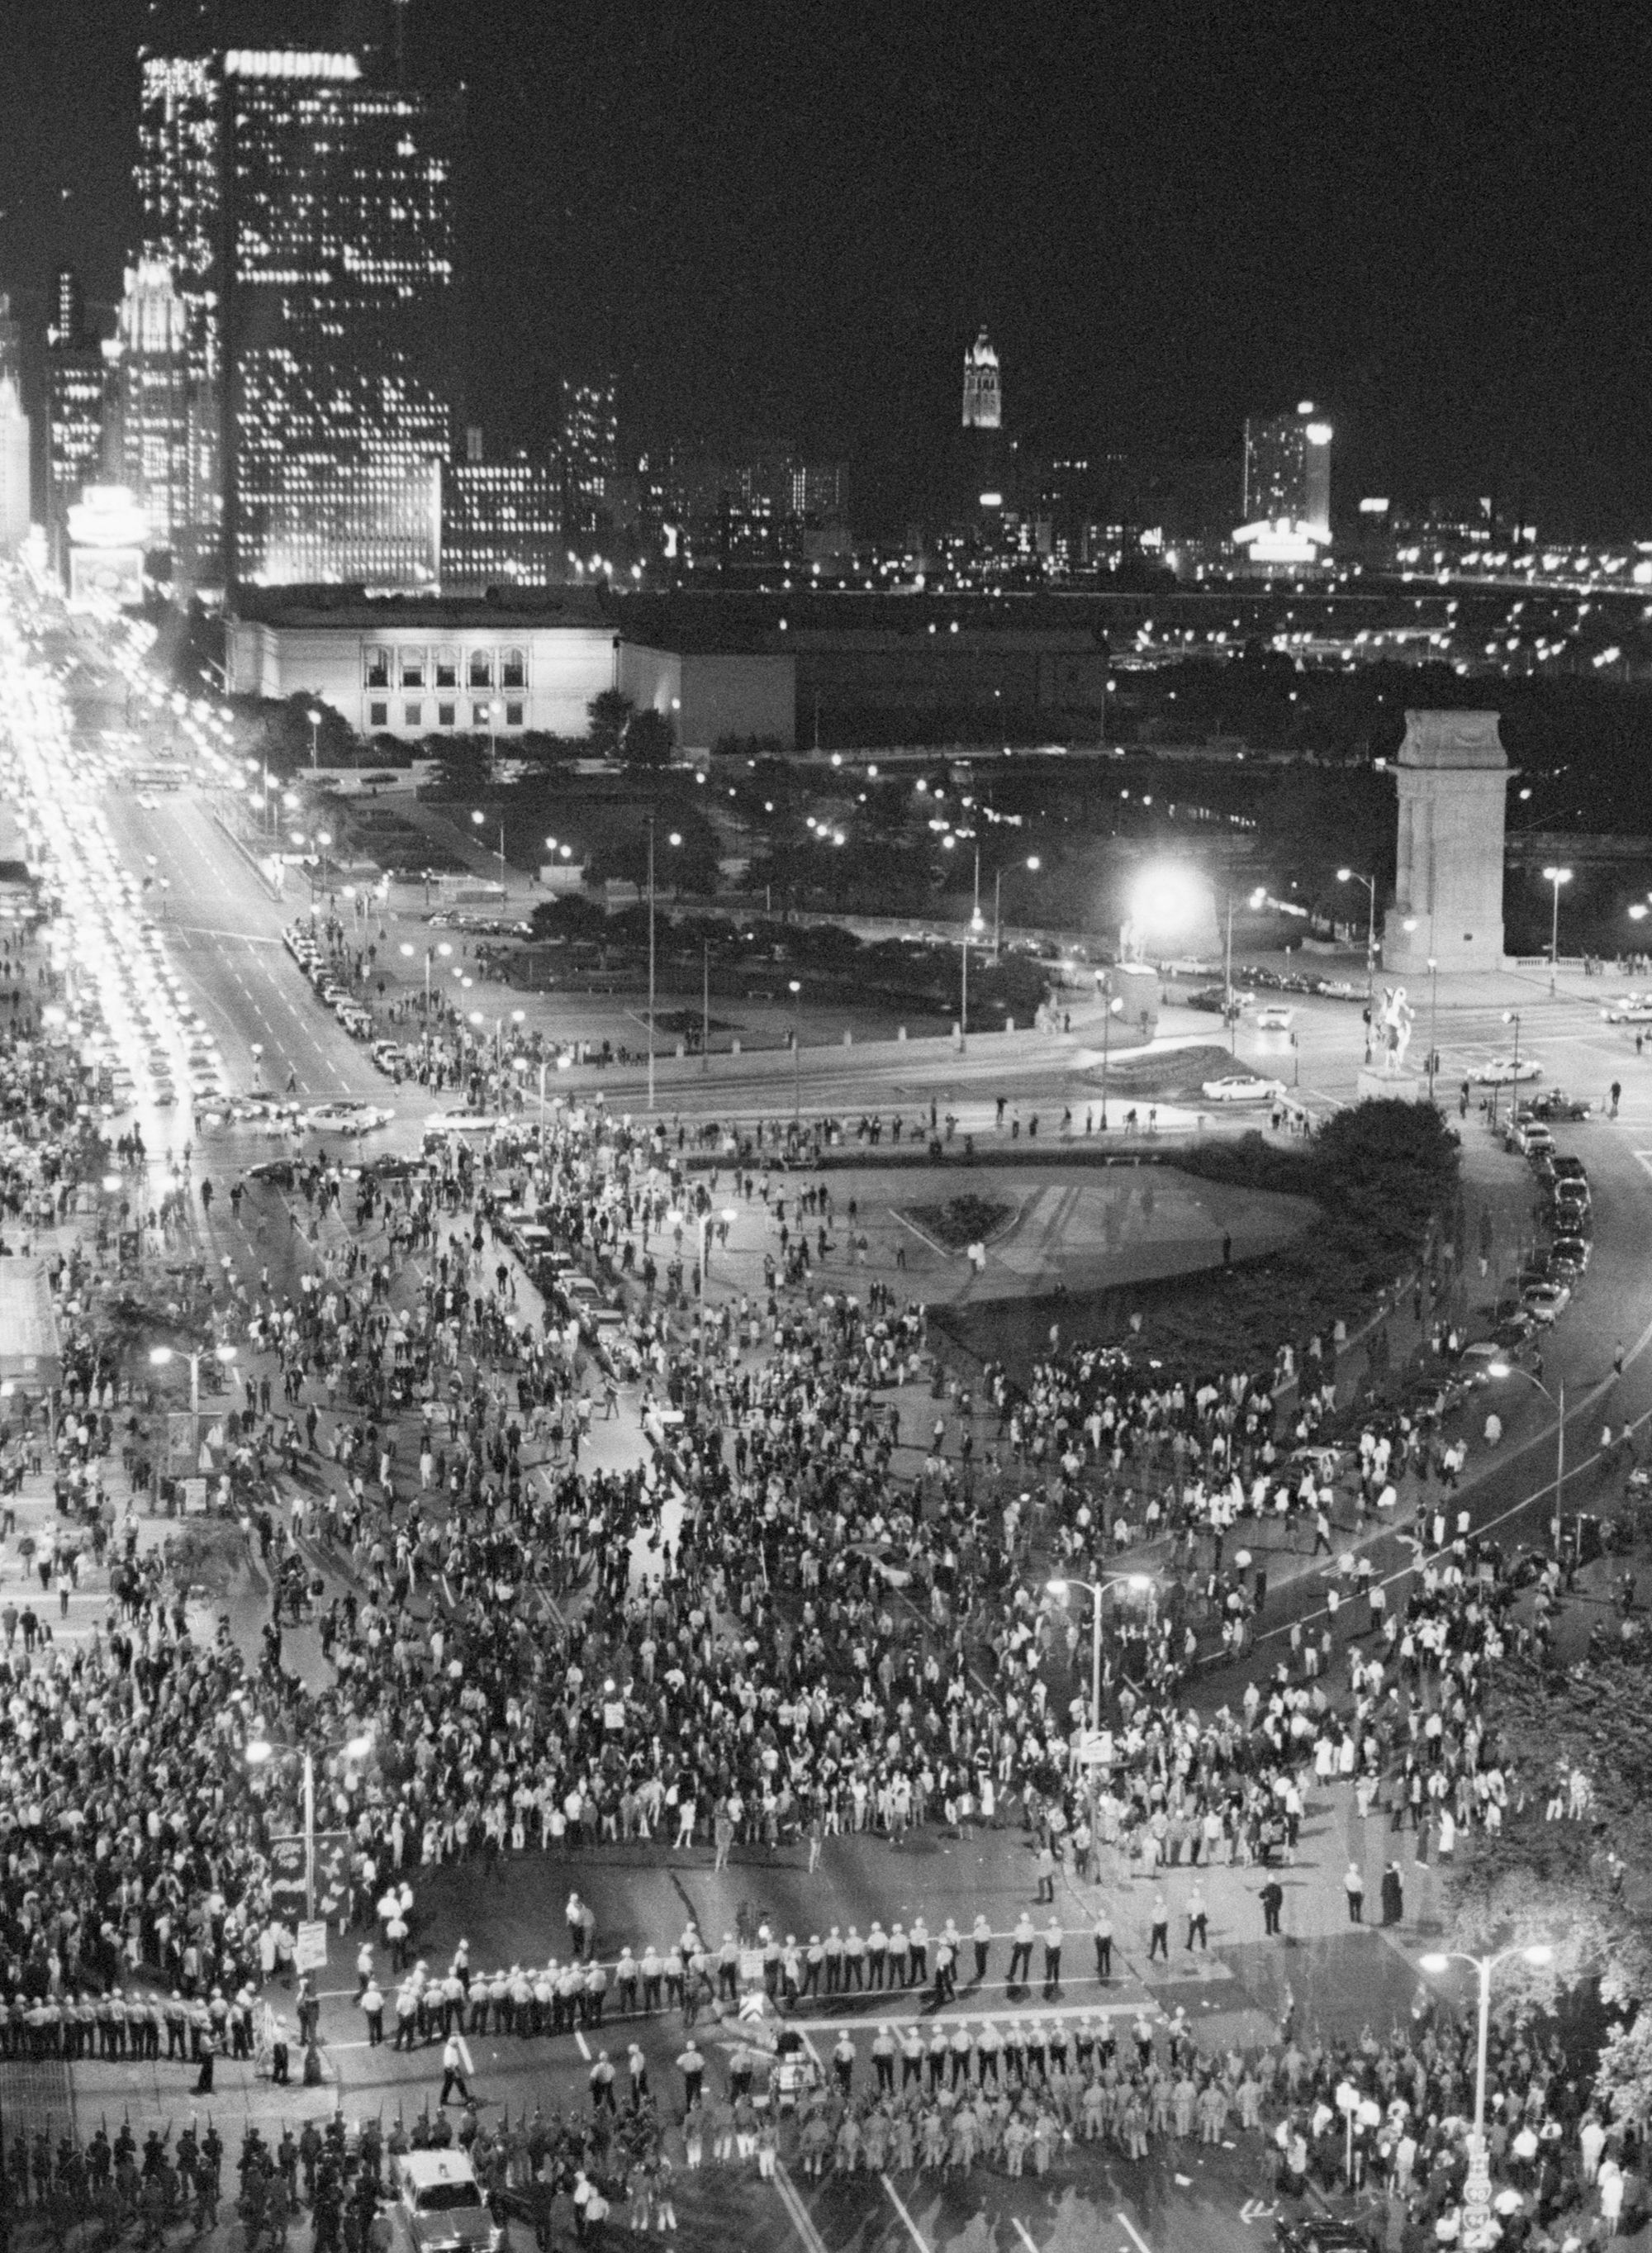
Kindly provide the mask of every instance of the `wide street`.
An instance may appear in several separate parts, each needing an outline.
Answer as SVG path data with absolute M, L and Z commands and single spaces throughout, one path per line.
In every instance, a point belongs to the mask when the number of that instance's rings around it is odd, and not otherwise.
M 711 1942 L 768 1918 L 779 1936 L 901 1920 L 988 1917 L 995 1935 L 986 1982 L 966 1984 L 939 2015 L 998 2023 L 1112 2019 L 1122 2040 L 1143 2006 L 1158 2017 L 1184 2006 L 1207 2047 L 1267 2041 L 1292 2002 L 1300 2026 L 1335 2034 L 1404 2019 L 1417 1981 L 1414 1957 L 1438 1928 L 1439 1871 L 1405 1860 L 1405 1916 L 1394 1930 L 1349 1929 L 1341 1874 L 1354 1856 L 1375 1881 L 1391 1849 L 1381 1816 L 1361 1818 L 1343 1785 L 1311 1801 L 1300 1859 L 1286 1872 L 1285 1940 L 1263 1941 L 1254 1869 L 1200 1873 L 1211 1922 L 1208 1952 L 1179 1947 L 1190 1872 L 1162 1873 L 1173 1920 L 1169 1962 L 1146 1961 L 1152 1876 L 1108 1862 L 1091 1886 L 1063 1871 L 1054 1910 L 1065 1932 L 1059 1989 L 1005 1991 L 1009 1931 L 1024 1908 L 1042 1929 L 1029 1840 L 1016 1828 L 962 1835 L 933 1824 L 896 1846 L 871 1834 L 830 1841 L 812 1878 L 803 1849 L 737 1851 L 720 1872 L 707 1848 L 610 1846 L 415 1873 L 415 1950 L 437 1968 L 464 1938 L 475 1970 L 565 1953 L 561 1906 L 574 1886 L 593 1904 L 599 1954 L 673 1939 L 691 1919 Z M 792 2160 L 775 2187 L 725 2176 L 714 2201 L 683 2192 L 685 2234 L 709 2238 L 742 2227 L 767 2243 L 1064 2253 L 1070 2244 L 1149 2253 L 1264 2242 L 1272 2173 L 1261 2137 L 1232 2130 L 1217 2147 L 1160 2143 L 1147 2162 L 1126 2162 L 1111 2146 L 1065 2148 L 1044 2180 L 867 2176 L 808 2185 Z M 1621 1108 L 1557 1136 L 1586 1160 L 1595 1196 L 1596 1255 L 1572 1308 L 1544 1349 L 1544 1385 L 1568 1388 L 1566 1509 L 1593 1508 L 1622 1484 L 1599 1460 L 1602 1429 L 1651 1418 L 1652 1064 L 1597 1013 L 1612 986 L 1563 966 L 1554 999 L 1544 968 L 1442 984 L 1437 1014 L 1445 1087 L 1512 1041 L 1504 1012 L 1520 1010 L 1522 1051 L 1542 1057 L 1546 1079 L 1598 1099 L 1621 1078 Z M 104 792 L 110 833 L 132 873 L 166 877 L 164 943 L 217 1036 L 234 1086 L 266 1086 L 386 1101 L 397 1120 L 366 1147 L 415 1147 L 435 1098 L 412 1083 L 394 1091 L 319 1004 L 279 938 L 296 909 L 272 901 L 202 799 L 184 791 L 146 807 L 117 788 Z M 844 1050 L 822 1011 L 796 1071 L 784 1051 L 659 1065 L 659 1108 L 685 1119 L 823 1113 L 951 1111 L 1014 1189 L 1015 1149 L 993 1126 L 998 1093 L 1022 1108 L 1094 1103 L 1098 1081 L 1084 1020 L 1069 1038 L 973 1036 L 962 1057 L 943 1041 Z M 218 2117 L 298 2118 L 308 2110 L 415 2113 L 436 2097 L 437 2054 L 370 2049 L 354 1998 L 357 1935 L 332 1936 L 322 2021 L 336 2081 L 320 2091 L 282 2095 L 226 2060 L 213 2099 Z M 1475 1524 L 1541 1545 L 1552 1504 L 1555 1414 L 1537 1387 L 1510 1377 L 1496 1391 L 1506 1435 L 1495 1450 L 1483 1440 L 1484 1393 L 1463 1419 L 1471 1449 L 1463 1496 Z M 599 2046 L 620 2054 L 634 2028 L 612 2022 L 575 2036 L 473 2040 L 481 2095 L 512 2111 L 575 2100 Z M 1483 1290 L 1468 1259 L 1469 1323 L 1530 1228 L 1530 1170 L 1501 1148 L 1472 1105 L 1462 1125 L 1471 1254 L 1482 1205 L 1491 1216 L 1497 1255 Z M 1278 1554 L 1255 1657 L 1199 1678 L 1199 1704 L 1236 1703 L 1247 1677 L 1272 1663 L 1294 1618 L 1321 1620 L 1336 1562 Z M 192 1214 L 201 1251 L 243 1273 L 269 1263 L 276 1279 L 328 1247 L 304 1244 L 279 1190 L 257 1189 L 240 1216 Z M 896 1291 L 1026 1287 L 1043 1227 L 1061 1227 L 1063 1207 L 1043 1222 L 1026 1214 L 979 1283 L 944 1254 L 899 1266 L 896 1220 L 873 1229 L 873 1266 Z M 1316 1111 L 1351 1099 L 1361 1055 L 1357 1012 L 1345 1003 L 1298 1003 L 1301 1096 Z M 83 2132 L 102 2110 L 164 2120 L 189 2109 L 185 2069 L 127 2063 L 76 2067 L 73 2098 Z M 805 2021 L 822 2058 L 847 2026 L 864 2082 L 876 2024 L 937 2015 L 927 1995 L 824 2001 Z M 742 1203 L 713 1287 L 752 1289 L 774 1234 L 765 1208 Z M 224 1182 L 281 1143 L 261 1128 L 205 1127 L 193 1172 Z M 674 2109 L 682 2029 L 673 2014 L 637 2026 L 657 2091 Z M 646 1083 L 636 1070 L 561 1075 L 559 1092 L 640 1109 Z M 589 1461 L 625 1464 L 644 1448 L 630 1389 L 614 1421 L 596 1423 Z M 387 962 L 430 937 L 411 907 L 371 925 Z M 1290 1075 L 1287 1041 L 1240 1026 L 1239 1064 Z M 254 1568 L 231 1600 L 235 1633 L 251 1646 L 268 1602 Z M 1418 1553 L 1403 1532 L 1368 1537 L 1379 1573 L 1402 1578 Z M 833 1178 L 835 1195 L 884 1197 L 868 1154 Z M 1216 1021 L 1170 1009 L 1161 1040 L 1216 1043 Z M 1088 1273 L 1132 1248 L 1100 1220 L 1083 1242 Z M 1098 1982 L 1088 1934 L 1104 1909 L 1116 1933 L 1112 1980 Z M 143 1117 L 152 1154 L 183 1142 L 185 1113 Z M 555 997 L 511 997 L 547 1036 L 562 1031 Z M 102 1604 L 97 1589 L 76 1600 L 65 1639 L 88 1634 Z M 319 1666 L 312 1629 L 289 1631 L 288 1664 Z M 926 1387 L 902 1399 L 903 1436 L 925 1429 Z M 636 1038 L 631 999 L 614 999 L 615 1036 Z M 1389 1314 L 1402 1346 L 1415 1326 L 1404 1294 Z M 714 2068 L 740 2038 L 729 2028 L 706 2037 Z M 1158 1242 L 1173 1234 L 1174 1199 L 1162 1197 Z M 961 1434 L 946 1408 L 948 1451 Z

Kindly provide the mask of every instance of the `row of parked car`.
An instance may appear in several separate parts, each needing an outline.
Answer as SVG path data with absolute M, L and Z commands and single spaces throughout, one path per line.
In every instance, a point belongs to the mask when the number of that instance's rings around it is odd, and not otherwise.
M 283 942 L 320 999 L 353 1037 L 368 1039 L 374 1030 L 372 1012 L 337 978 L 329 953 L 305 924 L 297 924 L 283 931 Z
M 1552 1324 L 1569 1304 L 1576 1284 L 1590 1263 L 1593 1230 L 1593 1197 L 1584 1160 L 1558 1149 L 1547 1120 L 1534 1114 L 1535 1106 L 1521 1105 L 1505 1138 L 1509 1147 L 1525 1157 L 1537 1177 L 1547 1240 L 1532 1250 L 1516 1277 L 1512 1293 L 1499 1307 L 1499 1337 L 1514 1343 L 1534 1328 Z

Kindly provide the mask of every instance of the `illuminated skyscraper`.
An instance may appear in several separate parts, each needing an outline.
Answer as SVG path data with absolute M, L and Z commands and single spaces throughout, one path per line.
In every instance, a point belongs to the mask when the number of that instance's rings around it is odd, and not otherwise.
M 190 520 L 190 399 L 185 303 L 174 288 L 169 267 L 157 262 L 143 261 L 127 272 L 116 338 L 115 380 L 118 393 L 121 459 L 117 481 L 129 488 L 143 511 L 150 542 L 164 547 L 183 537 Z
M 558 585 L 568 577 L 562 524 L 562 479 L 559 464 L 518 457 L 491 464 L 477 457 L 448 464 L 443 472 L 441 578 L 443 588 Z
M 77 275 L 66 268 L 56 275 L 52 299 L 55 317 L 47 331 L 46 387 L 47 390 L 46 478 L 44 507 L 50 559 L 59 573 L 66 577 L 68 564 L 66 522 L 68 509 L 79 501 L 83 485 L 102 477 L 106 422 L 107 366 L 99 344 L 85 333 L 82 296 Z
M 27 537 L 31 521 L 30 423 L 22 408 L 17 380 L 9 369 L 0 369 L 0 556 L 15 556 Z
M 961 425 L 965 428 L 996 429 L 1001 426 L 1002 410 L 1000 363 L 983 325 L 972 346 L 965 352 Z
M 376 82 L 352 53 L 234 49 L 207 57 L 143 56 L 138 182 L 145 254 L 167 264 L 184 309 L 189 392 L 191 520 L 204 533 L 221 506 L 224 564 L 231 581 L 344 580 L 405 587 L 434 582 L 440 551 L 440 464 L 449 448 L 456 102 Z
M 1243 514 L 1245 526 L 1265 524 L 1303 534 L 1321 544 L 1330 540 L 1330 459 L 1332 432 L 1329 423 L 1317 416 L 1312 401 L 1304 401 L 1293 414 L 1247 419 L 1244 434 Z
M 615 382 L 610 377 L 593 383 L 563 379 L 561 450 L 564 479 L 563 514 L 566 532 L 572 540 L 589 537 L 604 513 L 609 485 L 617 471 L 617 426 Z
M 22 326 L 11 312 L 10 296 L 0 291 L 0 378 L 10 377 L 21 394 L 22 382 Z

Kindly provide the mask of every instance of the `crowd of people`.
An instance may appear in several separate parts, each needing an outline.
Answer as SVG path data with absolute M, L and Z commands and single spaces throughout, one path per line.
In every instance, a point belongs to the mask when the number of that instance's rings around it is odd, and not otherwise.
M 250 2006 L 291 1940 L 268 1845 L 297 1827 L 308 1754 L 320 1831 L 342 1842 L 325 1905 L 346 1926 L 420 1868 L 624 1843 L 820 1850 L 835 1832 L 1026 1824 L 1043 1872 L 1266 1866 L 1293 1856 L 1309 1793 L 1340 1789 L 1409 1833 L 1412 1857 L 1449 1856 L 1465 1828 L 1496 1829 L 1520 1779 L 1481 1715 L 1488 1670 L 1550 1634 L 1558 1580 L 1529 1589 L 1447 1502 L 1453 1470 L 1426 1413 L 1396 1412 L 1330 1442 L 1337 1343 L 1194 1381 L 1056 1340 L 1023 1392 L 999 1368 L 924 1412 L 896 1396 L 932 1367 L 925 1313 L 856 1267 L 854 1205 L 817 1163 L 832 1124 L 704 1137 L 559 1106 L 552 1116 L 349 1179 L 321 1156 L 289 1168 L 289 1217 L 268 1186 L 218 1185 L 252 1247 L 191 1309 L 239 1359 L 212 1412 L 213 1493 L 268 1577 L 272 1612 L 254 1664 L 224 1628 L 203 1641 L 157 1550 L 106 1505 L 99 1465 L 146 1450 L 110 1333 L 95 1320 L 97 1261 L 72 1250 L 53 1270 L 67 1353 L 46 1436 L 60 1505 L 110 1571 L 110 1615 L 82 1643 L 6 1644 L 0 1796 L 10 1884 L 0 1904 L 0 2043 L 18 2054 L 184 2054 L 192 2067 L 251 2040 Z M 1112 2136 L 1126 2153 L 1192 2124 L 1292 2109 L 1314 2164 L 1318 2066 L 1298 2088 L 1278 2061 L 1204 2060 L 1018 2015 L 1008 2030 L 948 2032 L 946 2056 L 842 2058 L 804 2107 L 805 2164 L 1045 2164 L 1067 2139 Z M 1416 1524 L 1420 1569 L 1398 1601 L 1356 1564 L 1325 1627 L 1293 1635 L 1232 1705 L 1199 1702 L 1195 1668 L 1215 1641 L 1240 1656 L 1268 1594 L 1246 1531 L 1270 1519 L 1328 1552 L 1369 1517 Z M 591 1951 L 459 1980 L 461 2024 L 530 2033 L 602 2027 L 614 2012 L 726 1998 L 724 1950 L 695 1944 L 593 1962 Z M 1110 1636 L 1105 1713 L 1091 1714 L 1081 1616 L 1052 1581 L 1096 1579 L 1156 1540 L 1168 1565 Z M 446 2039 L 453 1981 L 401 1950 L 377 1994 L 386 2040 Z M 693 1261 L 729 1200 L 765 1226 L 766 1277 L 704 1308 Z M 976 1942 L 949 1928 L 841 1937 L 842 1957 L 926 1981 Z M 833 1991 L 839 1935 L 765 1938 L 765 1975 L 781 2009 Z M 1421 2195 L 1448 2174 L 1429 2139 L 1455 2101 L 1394 2061 L 1419 2133 L 1406 2182 Z M 1515 2133 L 1577 2127 L 1551 2073 L 1533 2068 Z M 557 1279 L 576 1262 L 628 1294 L 624 1321 L 598 1324 Z M 505 1246 L 520 1212 L 547 1231 L 554 1257 L 534 1284 Z M 324 1681 L 282 1664 L 291 1622 L 319 1613 Z M 594 1426 L 635 1415 L 642 1441 L 593 1468 Z M 1381 2085 L 1383 2053 L 1324 2067 Z M 54 1540 L 42 1594 L 75 1569 Z M 1074 1747 L 1101 1729 L 1087 1773 Z

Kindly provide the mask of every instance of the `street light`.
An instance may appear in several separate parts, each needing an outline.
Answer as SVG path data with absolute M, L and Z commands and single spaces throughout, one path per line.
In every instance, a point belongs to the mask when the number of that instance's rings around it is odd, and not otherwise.
M 999 960 L 1000 952 L 1001 919 L 1001 884 L 1002 870 L 1001 866 L 994 872 L 993 958 L 995 964 Z M 1028 871 L 1036 873 L 1041 866 L 1040 856 L 1034 854 L 1027 857 L 1024 865 Z
M 1569 867 L 1550 866 L 1542 869 L 1544 879 L 1551 883 L 1552 894 L 1550 992 L 1552 997 L 1556 992 L 1558 963 L 1558 906 L 1561 887 L 1572 880 L 1572 871 Z
M 198 1415 L 199 1411 L 199 1369 L 202 1359 L 209 1356 L 226 1366 L 236 1359 L 238 1351 L 233 1344 L 219 1344 L 210 1348 L 182 1349 L 190 1368 L 190 1404 L 192 1414 Z M 169 1364 L 178 1357 L 175 1350 L 165 1345 L 150 1349 L 149 1358 L 151 1364 L 158 1367 Z
M 1092 1596 L 1092 1633 L 1091 1726 L 1092 1732 L 1100 1728 L 1102 1669 L 1102 1599 L 1105 1587 L 1125 1584 L 1139 1594 L 1148 1591 L 1153 1585 L 1151 1574 L 1140 1573 L 1109 1575 L 1098 1583 L 1071 1575 L 1049 1580 L 1046 1584 L 1048 1593 L 1063 1601 L 1072 1587 L 1084 1588 Z
M 313 707 L 309 709 L 306 715 L 311 732 L 311 757 L 312 771 L 318 766 L 318 731 L 324 716 L 319 709 Z
M 1533 1371 L 1516 1364 L 1500 1360 L 1489 1363 L 1488 1373 L 1499 1381 L 1516 1375 L 1530 1384 L 1556 1407 L 1558 1414 L 1554 1515 L 1552 1526 L 1557 1558 L 1559 1554 L 1562 1524 L 1562 1500 L 1565 1465 L 1565 1382 L 1564 1377 L 1558 1377 L 1558 1398 Z
M 1372 1016 L 1374 1003 L 1375 910 L 1376 876 L 1363 874 L 1348 867 L 1342 867 L 1336 872 L 1338 882 L 1355 881 L 1364 886 L 1368 893 L 1366 1057 L 1367 1063 L 1371 1062 Z
M 698 1232 L 699 1246 L 697 1300 L 699 1339 L 698 1356 L 701 1372 L 703 1378 L 705 1355 L 705 1315 L 706 1288 L 708 1279 L 708 1230 L 714 1221 L 718 1219 L 731 1227 L 739 1216 L 736 1209 L 729 1205 L 716 1214 L 708 1205 L 694 1217 Z M 680 1210 L 673 1209 L 666 1215 L 666 1225 L 679 1227 L 685 1217 Z
M 307 1746 L 303 1749 L 303 1826 L 306 1908 L 306 1921 L 315 1920 L 315 1778 L 313 1753 Z M 253 1738 L 244 1746 L 244 1757 L 249 1765 L 260 1768 L 273 1759 L 275 1747 L 267 1739 Z M 363 1761 L 373 1750 L 373 1740 L 370 1733 L 359 1733 L 345 1740 L 340 1749 L 353 1761 Z
M 1111 1022 L 1114 1016 L 1122 1015 L 1124 1005 L 1122 998 L 1112 994 L 1111 986 L 1111 971 L 1098 970 L 1094 973 L 1098 992 L 1105 997 L 1103 1021 L 1104 1047 L 1101 1094 L 1101 1132 L 1108 1132 L 1108 1116 L 1107 1110 L 1110 1054 Z
M 1463 2196 L 1460 2242 L 1467 2253 L 1492 2242 L 1491 2189 L 1485 2122 L 1491 1974 L 1498 1964 L 1517 1958 L 1535 1967 L 1552 1963 L 1554 1950 L 1548 1943 L 1537 1943 L 1483 1957 L 1456 1950 L 1431 1952 L 1419 1957 L 1420 1969 L 1434 1977 L 1445 1973 L 1453 1959 L 1473 1966 L 1478 1978 L 1478 2018 L 1474 2126 L 1468 2141 L 1468 2170 Z
M 800 1036 L 799 1001 L 801 982 L 794 979 L 788 981 L 793 1006 L 792 1045 L 794 1062 L 794 1126 L 800 1121 Z

